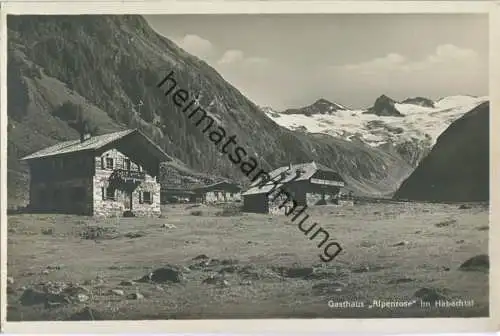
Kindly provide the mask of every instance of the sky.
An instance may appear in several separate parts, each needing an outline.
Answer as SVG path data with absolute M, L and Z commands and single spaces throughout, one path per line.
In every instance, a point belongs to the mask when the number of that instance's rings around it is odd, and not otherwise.
M 205 61 L 219 72 L 225 79 L 258 105 L 271 107 L 276 110 L 306 106 L 321 98 L 353 108 L 365 108 L 371 106 L 378 96 L 385 94 L 396 100 L 419 96 L 435 99 L 445 96 L 463 94 L 482 96 L 488 94 L 488 17 L 482 14 L 282 14 L 206 15 L 158 15 L 144 17 L 157 32 L 173 41 L 186 51 Z

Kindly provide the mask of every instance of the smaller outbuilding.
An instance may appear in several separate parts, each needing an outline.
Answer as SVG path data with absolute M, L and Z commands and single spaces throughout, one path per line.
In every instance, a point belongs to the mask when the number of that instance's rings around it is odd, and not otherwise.
M 191 189 L 191 190 L 195 195 L 196 200 L 201 200 L 202 203 L 208 204 L 213 203 L 236 202 L 241 200 L 241 187 L 234 183 L 226 181 L 222 181 L 214 184 L 204 186 Z
M 285 200 L 281 199 L 274 199 L 273 195 L 278 194 L 280 189 L 286 191 L 297 205 L 323 205 L 328 203 L 339 204 L 341 191 L 346 185 L 344 179 L 335 171 L 330 168 L 318 163 L 313 162 L 284 166 L 276 169 L 269 173 L 270 178 L 267 182 L 262 184 L 260 180 L 256 181 L 248 190 L 242 193 L 243 201 L 243 211 L 247 212 L 264 213 L 273 212 L 277 204 L 281 204 Z
M 161 204 L 178 203 L 192 203 L 196 202 L 196 194 L 192 191 L 186 189 L 178 188 L 168 188 L 162 187 L 160 195 Z

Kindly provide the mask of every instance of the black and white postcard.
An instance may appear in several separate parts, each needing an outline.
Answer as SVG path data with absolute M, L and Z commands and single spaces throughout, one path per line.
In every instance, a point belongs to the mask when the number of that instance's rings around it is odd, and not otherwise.
M 2 280 L 7 325 L 18 329 L 50 321 L 67 331 L 77 321 L 91 321 L 119 329 L 140 320 L 147 332 L 149 323 L 170 323 L 177 330 L 257 330 L 281 330 L 277 323 L 281 319 L 282 330 L 321 330 L 377 331 L 409 330 L 408 317 L 415 326 L 435 331 L 495 330 L 491 272 L 495 164 L 493 135 L 494 74 L 492 35 L 495 6 L 482 2 L 396 4 L 392 2 L 338 3 L 234 2 L 126 4 L 10 3 L 2 8 L 2 238 L 5 253 Z M 181 327 L 182 320 L 190 320 L 188 329 Z

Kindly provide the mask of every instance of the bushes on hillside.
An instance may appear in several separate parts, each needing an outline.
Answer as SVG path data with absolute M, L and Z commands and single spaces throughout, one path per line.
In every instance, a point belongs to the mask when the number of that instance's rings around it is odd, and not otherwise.
M 76 104 L 68 101 L 60 105 L 54 110 L 53 115 L 54 115 L 68 123 L 68 125 L 76 130 L 80 133 L 88 133 L 95 134 L 98 130 L 98 128 L 94 121 L 86 114 L 81 105 Z

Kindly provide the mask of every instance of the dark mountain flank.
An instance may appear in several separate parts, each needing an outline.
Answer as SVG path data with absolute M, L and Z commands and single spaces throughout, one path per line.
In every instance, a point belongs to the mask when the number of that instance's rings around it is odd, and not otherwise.
M 325 99 L 320 99 L 310 105 L 302 108 L 292 109 L 288 109 L 282 112 L 282 114 L 300 114 L 308 116 L 320 114 L 330 114 L 336 111 L 341 110 L 345 110 L 345 108 L 339 104 L 333 103 Z
M 410 104 L 417 105 L 425 107 L 434 108 L 435 106 L 434 102 L 431 100 L 427 98 L 421 97 L 415 97 L 413 98 L 408 98 L 401 102 L 403 104 Z
M 421 162 L 408 179 L 404 181 L 394 197 L 401 199 L 436 201 L 489 201 L 489 103 L 485 102 L 472 110 L 451 124 L 439 138 L 431 151 Z
M 404 115 L 399 112 L 395 106 L 395 101 L 389 97 L 385 95 L 381 95 L 381 96 L 377 98 L 373 106 L 363 113 L 366 114 L 374 114 L 378 116 L 390 116 L 403 117 Z
M 25 167 L 17 161 L 19 157 L 60 141 L 79 138 L 78 132 L 73 126 L 73 112 L 67 112 L 68 106 L 76 105 L 97 135 L 126 128 L 139 128 L 172 157 L 167 175 L 172 176 L 172 169 L 189 181 L 200 179 L 205 180 L 215 176 L 228 177 L 247 183 L 247 178 L 200 131 L 156 85 L 173 69 L 178 86 L 188 90 L 213 117 L 219 120 L 228 133 L 234 134 L 239 145 L 258 160 L 259 166 L 268 170 L 291 163 L 300 163 L 314 160 L 340 172 L 354 189 L 360 193 L 377 194 L 394 191 L 412 168 L 398 156 L 366 146 L 326 136 L 302 134 L 282 128 L 270 119 L 253 103 L 227 82 L 212 67 L 181 49 L 172 42 L 158 34 L 139 16 L 8 16 L 8 184 L 9 202 L 23 202 L 26 198 L 28 176 Z

